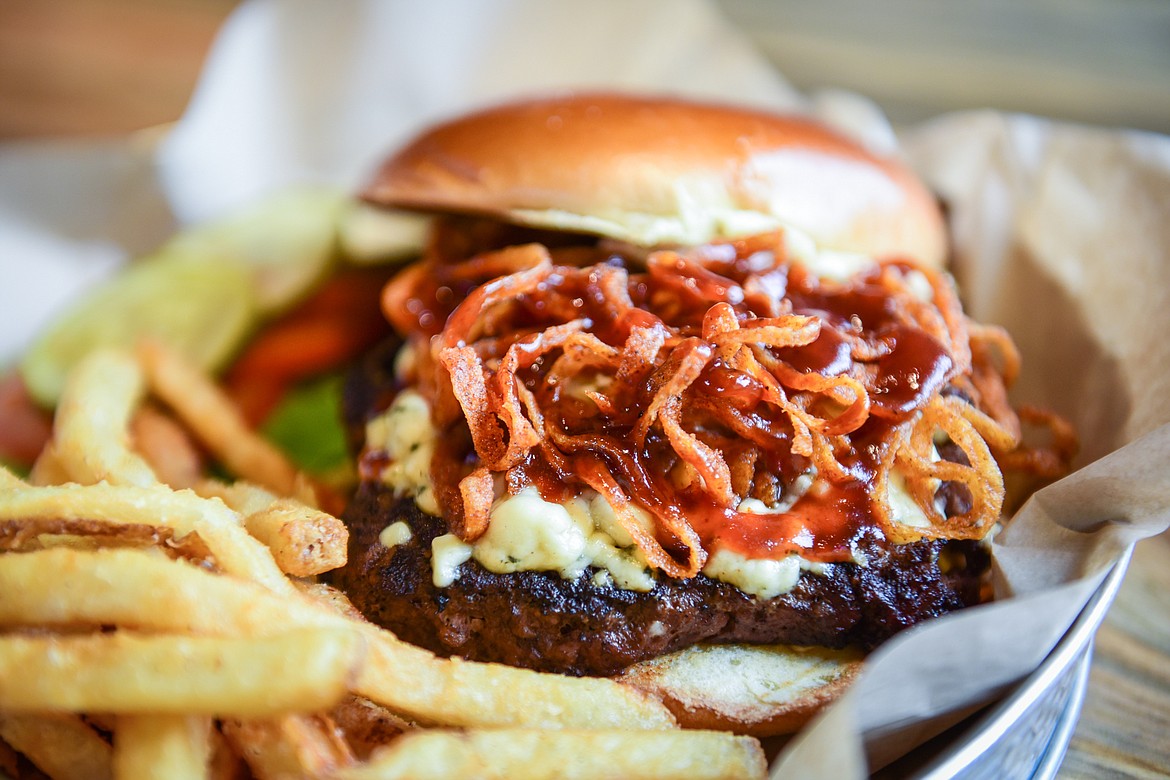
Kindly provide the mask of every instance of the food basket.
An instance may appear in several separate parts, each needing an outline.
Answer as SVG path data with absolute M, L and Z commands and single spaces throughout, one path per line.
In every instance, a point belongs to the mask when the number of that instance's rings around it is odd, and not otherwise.
M 1023 777 L 1044 780 L 1055 778 L 1074 732 L 1085 697 L 1093 651 L 1094 638 L 1123 581 L 1133 551 L 1130 546 L 1112 568 L 1067 633 L 1040 667 L 1001 699 L 910 754 L 875 774 L 876 778 L 910 777 L 923 780 Z

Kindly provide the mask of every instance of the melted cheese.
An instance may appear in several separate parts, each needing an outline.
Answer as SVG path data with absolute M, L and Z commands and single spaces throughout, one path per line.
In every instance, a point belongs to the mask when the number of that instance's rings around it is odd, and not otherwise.
M 622 589 L 648 591 L 654 586 L 654 578 L 641 553 L 627 533 L 618 525 L 612 509 L 607 502 L 594 492 L 588 491 L 561 504 L 546 501 L 530 486 L 518 494 L 499 498 L 493 507 L 487 532 L 475 543 L 473 556 L 485 569 L 498 573 L 521 571 L 552 571 L 567 579 L 575 579 L 590 566 L 606 573 L 600 577 L 594 576 L 593 583 L 599 586 L 613 584 Z M 609 532 L 615 532 L 622 539 L 616 540 Z
M 379 535 L 379 543 L 388 548 L 392 548 L 401 544 L 407 543 L 412 537 L 412 533 L 409 525 L 401 520 L 388 526 L 381 531 Z
M 903 475 L 897 471 L 891 471 L 888 490 L 888 499 L 891 517 L 893 521 L 901 525 L 913 528 L 925 528 L 930 526 L 929 519 L 910 494 Z
M 801 558 L 796 555 L 790 555 L 782 559 L 750 559 L 725 549 L 717 549 L 708 559 L 702 572 L 709 577 L 733 584 L 741 590 L 762 599 L 769 599 L 788 592 L 797 584 L 801 570 Z
M 430 478 L 430 465 L 434 449 L 436 436 L 430 421 L 429 406 L 421 394 L 411 389 L 401 391 L 386 411 L 367 423 L 366 440 L 368 449 L 384 451 L 390 462 L 382 471 L 380 479 L 394 490 L 397 496 L 411 496 L 422 511 L 435 516 L 440 514 Z
M 455 582 L 458 577 L 458 568 L 472 557 L 473 551 L 472 546 L 465 543 L 453 534 L 445 534 L 435 538 L 432 542 L 432 581 L 436 587 L 447 587 Z
M 544 501 L 534 488 L 527 488 L 518 494 L 496 502 L 491 512 L 487 531 L 474 545 L 474 556 L 487 570 L 499 573 L 533 570 L 560 571 L 565 578 L 573 578 L 584 571 L 587 537 L 564 505 Z

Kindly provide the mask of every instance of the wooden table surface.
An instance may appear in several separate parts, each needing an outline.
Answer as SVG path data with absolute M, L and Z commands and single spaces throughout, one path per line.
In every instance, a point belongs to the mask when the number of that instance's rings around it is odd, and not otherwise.
M 188 98 L 215 31 L 235 3 L 231 0 L 0 0 L 0 139 L 117 135 L 178 118 Z M 1139 544 L 1123 588 L 1098 637 L 1088 693 L 1081 719 L 1060 774 L 1061 778 L 1170 777 L 1170 535 Z

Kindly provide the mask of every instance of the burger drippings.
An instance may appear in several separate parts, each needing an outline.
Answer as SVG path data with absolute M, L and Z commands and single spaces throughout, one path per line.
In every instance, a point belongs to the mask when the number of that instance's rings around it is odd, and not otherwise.
M 554 503 L 589 488 L 603 495 L 652 567 L 678 579 L 696 575 L 716 547 L 754 558 L 779 558 L 794 553 L 817 563 L 851 560 L 856 540 L 875 529 L 896 543 L 924 538 L 981 539 L 1000 516 L 1005 488 L 995 457 L 1055 467 L 1065 454 L 1037 455 L 1020 447 L 1019 420 L 1006 401 L 1005 378 L 1011 379 L 1017 359 L 1004 333 L 967 322 L 947 277 L 898 261 L 884 261 L 844 280 L 821 279 L 788 253 L 782 233 L 681 250 L 647 251 L 565 234 L 541 234 L 486 220 L 448 218 L 437 222 L 425 259 L 402 272 L 384 291 L 383 312 L 418 352 L 413 380 L 430 404 L 439 439 L 430 469 L 438 504 L 456 534 L 471 543 L 486 531 L 493 502 L 501 488 L 514 495 L 531 486 Z M 895 470 L 927 520 L 922 526 L 896 522 L 887 491 Z M 942 485 L 966 493 L 965 512 L 947 513 L 939 496 Z M 937 455 L 936 440 L 961 454 L 944 461 Z M 655 517 L 648 531 L 634 514 L 638 506 Z M 747 501 L 767 508 L 765 512 L 740 511 Z

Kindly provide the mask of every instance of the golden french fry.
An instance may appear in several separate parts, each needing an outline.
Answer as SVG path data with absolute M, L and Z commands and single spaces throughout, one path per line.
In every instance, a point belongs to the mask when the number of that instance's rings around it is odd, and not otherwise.
M 285 496 L 303 497 L 306 484 L 293 464 L 276 448 L 253 431 L 244 420 L 237 407 L 209 377 L 175 353 L 157 342 L 146 341 L 139 346 L 137 354 L 152 389 L 180 418 L 199 440 L 235 475 Z M 311 497 L 308 503 L 316 503 Z
M 277 495 L 256 485 L 240 480 L 229 484 L 218 480 L 204 479 L 192 487 L 196 493 L 205 498 L 219 498 L 229 507 L 243 517 L 267 509 L 278 499 Z
M 225 737 L 248 764 L 254 776 L 260 780 L 283 780 L 287 778 L 301 778 L 320 777 L 353 763 L 354 757 L 330 720 L 319 716 L 286 716 L 278 719 L 245 721 L 229 720 L 223 723 Z
M 352 687 L 352 691 L 421 723 L 472 727 L 584 728 L 677 729 L 676 720 L 659 701 L 603 678 L 575 678 L 501 665 L 469 662 L 457 658 L 441 659 L 370 625 L 360 627 L 370 643 L 368 657 Z
M 0 711 L 0 738 L 20 752 L 39 769 L 55 780 L 101 780 L 112 777 L 112 751 L 110 745 L 92 728 L 75 715 L 62 714 L 15 713 Z
M 270 636 L 285 631 L 291 623 L 280 616 L 287 614 L 290 601 L 253 582 L 230 576 L 214 574 L 199 566 L 139 549 L 80 550 L 57 548 L 0 557 L 0 592 L 12 595 L 0 600 L 0 626 L 30 626 L 115 625 L 146 631 L 184 633 L 229 637 Z M 298 623 L 304 627 L 346 626 L 331 615 L 305 615 Z M 46 571 L 53 571 L 53 577 L 44 577 Z
M 376 752 L 368 764 L 340 770 L 333 776 L 339 780 L 375 780 L 473 777 L 488 780 L 563 780 L 607 778 L 671 780 L 726 780 L 765 777 L 766 767 L 763 751 L 755 738 L 705 731 L 553 731 L 508 729 L 464 732 L 437 730 L 408 732 L 391 745 Z
M 268 546 L 279 567 L 288 574 L 298 577 L 309 577 L 343 566 L 347 560 L 348 530 L 339 518 L 292 499 L 278 497 L 264 489 L 246 482 L 227 484 L 213 480 L 202 480 L 194 488 L 201 496 L 218 498 L 243 517 L 243 524 L 250 534 Z
M 345 695 L 356 667 L 360 665 L 363 647 L 357 633 L 351 630 L 296 630 L 270 637 L 248 639 L 133 635 L 125 632 L 71 637 L 0 636 L 0 679 L 7 681 L 0 689 L 0 710 L 29 711 L 196 714 L 253 718 L 295 712 L 313 712 L 333 706 Z
M 308 577 L 323 573 L 345 565 L 347 558 L 348 531 L 343 523 L 335 517 L 290 499 L 279 499 L 267 508 L 245 516 L 243 522 L 248 532 L 267 546 L 281 569 L 291 576 Z
M 144 405 L 137 409 L 131 419 L 129 427 L 135 450 L 141 455 L 162 482 L 176 488 L 192 488 L 202 479 L 203 459 L 188 435 L 174 420 L 151 405 Z
M 100 732 L 104 732 L 111 735 L 114 731 L 118 716 L 107 713 L 91 713 L 84 714 L 83 718 L 85 722 Z
M 0 490 L 11 489 L 17 489 L 27 487 L 26 483 L 10 471 L 2 466 L 0 466 Z
M 376 748 L 387 744 L 400 734 L 415 728 L 413 724 L 374 702 L 360 697 L 348 696 L 328 714 L 344 734 L 347 743 L 357 759 L 366 760 Z
M 143 372 L 133 356 L 120 350 L 102 349 L 89 354 L 70 375 L 57 408 L 54 426 L 54 448 L 60 464 L 73 481 L 83 484 L 93 484 L 103 481 L 115 484 L 148 486 L 158 482 L 157 476 L 143 458 L 131 450 L 129 428 L 131 416 L 144 396 L 145 388 Z
M 140 778 L 164 778 L 176 780 L 202 780 L 207 777 L 211 751 L 210 735 L 212 726 L 210 718 L 200 716 L 147 714 L 118 716 L 114 733 L 113 772 L 116 780 L 136 780 Z
M 309 599 L 325 608 L 330 612 L 336 613 L 362 623 L 367 622 L 363 614 L 357 609 L 343 592 L 333 586 L 323 583 L 302 581 L 297 583 L 298 589 Z
M 44 447 L 34 463 L 29 475 L 28 483 L 32 485 L 47 485 L 62 484 L 70 481 L 70 477 L 56 452 L 53 442 L 49 441 Z
M 296 589 L 277 567 L 268 549 L 241 528 L 239 517 L 218 500 L 201 498 L 191 491 L 175 491 L 163 485 L 140 487 L 99 484 L 86 486 L 72 485 L 37 487 L 0 491 L 0 521 L 44 518 L 68 520 L 87 519 L 112 523 L 153 525 L 170 529 L 181 537 L 197 531 L 223 571 L 255 581 L 276 592 L 295 593 Z

